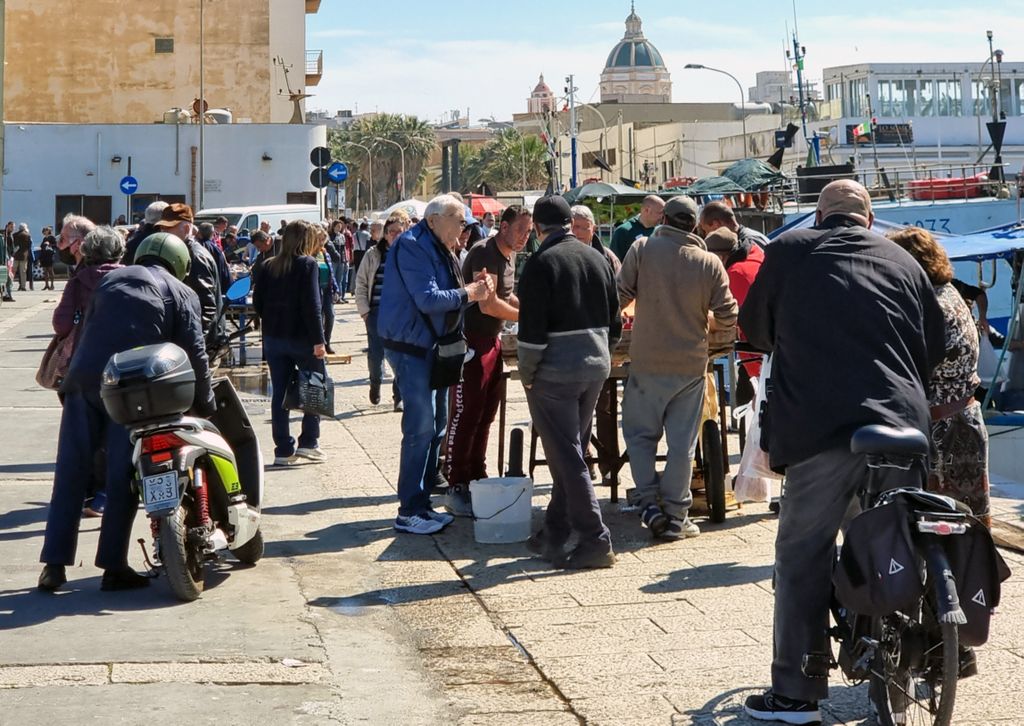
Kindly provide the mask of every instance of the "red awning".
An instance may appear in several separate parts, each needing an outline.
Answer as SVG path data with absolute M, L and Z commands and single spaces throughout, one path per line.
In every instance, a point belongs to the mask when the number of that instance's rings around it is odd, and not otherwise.
M 474 194 L 465 195 L 465 198 L 470 207 L 472 215 L 477 219 L 481 219 L 484 214 L 489 212 L 498 217 L 506 207 L 495 199 L 487 196 Z

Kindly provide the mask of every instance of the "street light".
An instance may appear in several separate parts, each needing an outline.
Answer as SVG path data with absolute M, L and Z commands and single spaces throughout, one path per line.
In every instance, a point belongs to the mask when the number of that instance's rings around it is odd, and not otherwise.
M 580 103 L 579 106 L 589 109 L 598 115 L 602 122 L 601 149 L 602 155 L 606 153 L 607 149 L 607 122 L 601 111 L 595 106 L 589 103 Z M 603 181 L 605 170 L 601 167 L 601 177 Z M 607 159 L 602 159 L 606 163 L 607 165 Z
M 367 153 L 368 159 L 369 180 L 370 192 L 370 211 L 375 206 L 374 197 L 373 172 L 372 153 L 369 147 L 352 141 L 346 141 L 345 144 L 359 147 Z
M 745 119 L 746 118 L 745 103 L 745 96 L 742 86 L 737 78 L 726 71 L 699 64 L 690 63 L 685 65 L 684 69 L 699 70 L 706 70 L 719 73 L 727 76 L 735 82 L 740 92 L 741 103 L 742 129 L 744 140 L 744 158 L 749 153 L 749 149 Z
M 401 156 L 402 193 L 403 195 L 407 194 L 407 183 L 405 167 L 404 147 L 397 142 L 383 137 L 374 137 L 373 141 L 381 141 L 392 144 L 399 148 Z

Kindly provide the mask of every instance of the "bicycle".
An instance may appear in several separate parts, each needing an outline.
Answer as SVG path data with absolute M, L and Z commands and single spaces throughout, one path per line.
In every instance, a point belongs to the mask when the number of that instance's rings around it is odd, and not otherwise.
M 917 476 L 923 485 L 929 446 L 926 436 L 914 429 L 895 429 L 875 425 L 857 429 L 851 440 L 851 451 L 867 457 L 868 478 L 859 495 L 863 515 L 875 509 L 876 518 L 893 515 L 893 523 L 903 518 L 909 532 L 910 557 L 893 557 L 865 577 L 866 588 L 881 588 L 886 575 L 918 573 L 919 589 L 916 595 L 903 596 L 904 604 L 894 609 L 883 604 L 889 592 L 872 604 L 858 602 L 859 613 L 852 602 L 841 602 L 842 582 L 834 581 L 832 616 L 835 624 L 828 633 L 838 643 L 838 661 L 830 654 L 805 654 L 803 668 L 807 676 L 827 677 L 829 670 L 840 668 L 847 678 L 856 682 L 869 681 L 869 697 L 881 726 L 948 726 L 951 721 L 961 669 L 973 668 L 973 651 L 959 648 L 958 629 L 968 621 L 960 606 L 956 582 L 942 539 L 964 535 L 972 525 L 969 511 L 950 498 L 923 491 L 920 485 L 877 491 L 878 471 L 883 468 L 895 468 Z M 856 541 L 851 538 L 844 541 L 844 548 L 861 547 L 866 540 Z M 848 549 L 848 560 L 864 553 Z M 882 532 L 872 531 L 872 536 L 883 537 Z M 884 512 L 878 507 L 895 507 Z M 837 570 L 842 569 L 840 553 Z

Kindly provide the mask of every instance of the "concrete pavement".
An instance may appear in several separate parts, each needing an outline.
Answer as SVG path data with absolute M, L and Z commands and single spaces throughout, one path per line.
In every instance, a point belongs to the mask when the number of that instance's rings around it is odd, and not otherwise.
M 368 405 L 363 330 L 352 305 L 339 305 L 334 348 L 354 355 L 352 365 L 330 368 L 337 382 L 338 422 L 324 422 L 321 444 L 331 460 L 327 464 L 268 470 L 264 526 L 268 555 L 252 569 L 226 558 L 211 569 L 203 597 L 193 604 L 176 603 L 161 578 L 144 592 L 101 593 L 95 567 L 96 520 L 84 521 L 78 558 L 66 591 L 51 597 L 34 590 L 60 414 L 55 395 L 34 386 L 34 370 L 49 338 L 49 316 L 58 293 L 22 293 L 0 312 L 0 508 L 0 724 L 170 722 L 176 717 L 210 724 L 747 724 L 739 706 L 747 695 L 766 686 L 771 655 L 771 573 L 775 520 L 763 506 L 748 506 L 719 525 L 703 525 L 701 538 L 654 546 L 633 513 L 622 513 L 599 492 L 620 560 L 613 570 L 565 575 L 530 557 L 522 545 L 476 545 L 469 521 L 459 521 L 435 537 L 396 536 L 393 529 L 400 421 L 387 404 Z M 955 723 L 1019 723 L 1024 697 L 1017 687 L 1024 660 L 1024 629 L 1016 616 L 1024 603 L 1024 557 L 1006 554 L 1015 575 L 1007 584 L 991 640 L 980 652 L 980 675 L 961 684 Z M 845 686 L 835 677 L 825 723 L 870 724 L 864 686 Z M 271 450 L 266 399 L 248 392 L 244 397 L 268 456 Z M 509 423 L 526 424 L 527 414 L 521 388 L 512 383 L 509 396 Z M 548 471 L 539 468 L 533 514 L 538 520 L 549 490 Z M 1005 497 L 996 504 L 1005 517 L 1019 518 L 1022 502 Z M 147 537 L 145 519 L 138 517 L 136 537 Z

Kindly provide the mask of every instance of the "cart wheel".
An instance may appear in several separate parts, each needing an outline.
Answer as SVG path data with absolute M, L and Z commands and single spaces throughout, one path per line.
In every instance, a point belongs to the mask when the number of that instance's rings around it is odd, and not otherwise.
M 703 423 L 700 442 L 701 448 L 704 485 L 710 520 L 714 523 L 720 523 L 724 521 L 726 513 L 725 480 L 721 434 L 717 421 L 708 420 Z

